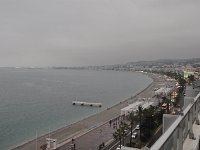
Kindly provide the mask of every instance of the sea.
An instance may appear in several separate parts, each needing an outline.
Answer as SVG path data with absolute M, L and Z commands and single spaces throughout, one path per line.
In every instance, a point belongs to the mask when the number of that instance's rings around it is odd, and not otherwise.
M 91 70 L 80 70 L 58 69 L 41 69 L 9 68 L 0 68 L 0 150 L 6 150 L 35 138 L 36 134 L 39 136 L 65 126 L 102 111 L 138 93 L 148 86 L 153 81 L 148 76 L 140 73 L 134 72 Z M 75 100 L 102 103 L 102 108 L 88 107 L 73 107 L 71 102 Z

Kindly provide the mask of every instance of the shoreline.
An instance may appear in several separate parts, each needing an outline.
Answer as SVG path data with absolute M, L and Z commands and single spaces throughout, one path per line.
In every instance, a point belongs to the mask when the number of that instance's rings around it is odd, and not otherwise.
M 144 93 L 147 93 L 152 90 L 152 88 L 155 84 L 155 77 L 154 77 L 150 74 L 141 74 L 146 75 L 153 80 L 152 81 L 146 88 L 145 88 L 134 95 L 125 99 L 122 101 L 102 111 L 95 114 L 89 116 L 78 121 L 63 127 L 57 129 L 51 132 L 50 131 L 51 138 L 55 138 L 58 139 L 58 145 L 62 143 L 63 142 L 65 143 L 75 137 L 78 137 L 83 135 L 106 123 L 110 120 L 119 116 L 120 114 L 120 108 L 126 107 L 129 104 L 139 99 L 136 98 L 143 95 L 147 95 Z M 35 149 L 36 147 L 36 138 L 31 140 L 12 147 L 9 149 L 16 150 L 20 150 Z M 45 140 L 49 135 L 48 133 L 38 137 L 37 141 L 38 145 L 38 150 L 42 144 L 46 143 Z

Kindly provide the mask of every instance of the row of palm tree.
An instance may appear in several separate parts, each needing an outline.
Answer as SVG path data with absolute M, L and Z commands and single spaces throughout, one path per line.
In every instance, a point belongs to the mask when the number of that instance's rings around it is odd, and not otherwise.
M 114 138 L 120 141 L 120 149 L 122 144 L 124 145 L 125 143 L 124 144 L 125 140 L 124 142 L 125 139 L 124 139 L 127 134 L 127 132 L 126 132 L 128 129 L 128 125 L 123 121 L 121 121 L 121 122 L 118 129 L 116 131 L 113 135 Z
M 130 131 L 130 136 L 129 145 L 131 146 L 133 141 L 132 137 L 133 133 L 133 128 L 135 124 L 135 123 L 139 121 L 140 128 L 139 133 L 140 131 L 139 135 L 140 141 L 145 141 L 151 136 L 153 129 L 154 129 L 159 126 L 162 122 L 162 116 L 163 112 L 158 111 L 158 109 L 152 106 L 149 106 L 151 107 L 147 109 L 143 109 L 141 105 L 140 107 L 139 105 L 137 113 L 133 112 L 131 112 L 127 118 L 126 118 L 129 123 L 130 124 L 125 123 L 125 121 L 122 121 L 119 126 L 119 127 L 113 135 L 114 138 L 120 142 L 120 146 L 125 144 L 124 141 L 125 138 L 127 134 L 126 130 L 129 131 Z M 147 137 L 147 138 L 144 139 L 144 137 Z M 148 137 L 147 136 L 148 134 Z
M 113 136 L 115 139 L 120 141 L 120 148 L 122 143 L 124 146 L 124 141 L 125 137 L 127 134 L 127 132 L 124 132 L 130 130 L 131 133 L 130 138 L 130 146 L 132 142 L 133 129 L 134 125 L 134 124 L 137 120 L 138 122 L 138 117 L 139 115 L 140 125 L 141 123 L 142 117 L 142 113 L 143 109 L 142 106 L 139 106 L 138 108 L 138 112 L 136 115 L 135 112 L 131 112 L 128 116 L 127 119 L 130 123 L 129 125 L 123 121 L 121 121 L 121 122 L 118 129 L 116 131 L 113 135 Z

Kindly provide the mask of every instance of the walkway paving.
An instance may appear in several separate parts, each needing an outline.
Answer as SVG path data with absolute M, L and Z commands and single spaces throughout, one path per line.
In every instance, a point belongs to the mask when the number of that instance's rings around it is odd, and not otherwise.
M 103 143 L 103 142 L 105 143 L 112 139 L 112 132 L 113 134 L 115 130 L 114 130 L 113 126 L 108 123 L 105 123 L 105 124 L 88 132 L 87 133 L 76 138 L 74 142 L 77 150 L 94 150 L 98 149 L 99 145 Z M 64 145 L 57 149 L 60 150 L 70 150 L 70 144 L 72 143 L 71 140 Z

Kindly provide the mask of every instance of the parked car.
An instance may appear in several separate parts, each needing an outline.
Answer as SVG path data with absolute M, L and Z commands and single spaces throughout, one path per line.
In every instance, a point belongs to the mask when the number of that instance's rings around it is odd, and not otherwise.
M 135 129 L 138 130 L 140 129 L 140 125 L 137 125 Z
M 136 132 L 135 131 L 132 135 L 132 138 L 135 138 L 133 139 L 137 138 L 138 133 Z
M 121 149 L 120 146 L 120 144 L 116 149 L 116 150 L 120 150 Z M 122 145 L 121 146 L 122 148 Z

